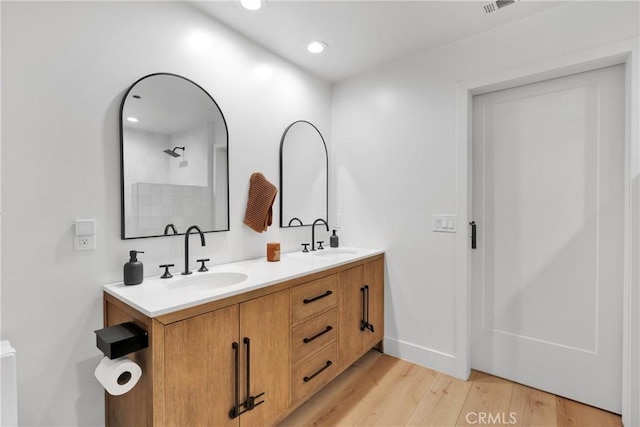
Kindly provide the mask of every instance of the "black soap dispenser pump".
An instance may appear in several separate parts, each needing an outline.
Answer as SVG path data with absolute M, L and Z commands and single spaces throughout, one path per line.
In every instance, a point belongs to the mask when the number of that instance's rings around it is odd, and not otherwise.
M 124 285 L 137 285 L 143 283 L 143 264 L 137 260 L 137 253 L 145 253 L 142 251 L 130 250 L 130 260 L 124 264 Z
M 339 247 L 339 238 L 336 233 L 336 230 L 333 230 L 333 233 L 330 237 L 330 247 L 335 248 Z

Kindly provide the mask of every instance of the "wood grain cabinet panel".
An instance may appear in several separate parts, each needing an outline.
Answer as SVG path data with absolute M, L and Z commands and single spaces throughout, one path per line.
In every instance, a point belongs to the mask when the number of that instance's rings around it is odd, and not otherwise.
M 322 347 L 331 342 L 336 340 L 337 334 L 337 309 L 332 310 L 317 316 L 293 328 L 292 337 L 292 363 L 296 363 L 313 353 L 317 351 Z
M 384 337 L 384 262 L 382 258 L 339 273 L 338 278 L 339 285 L 338 330 L 339 367 L 345 369 L 370 349 L 380 343 Z
M 345 368 L 358 358 L 363 346 L 361 326 L 362 314 L 362 295 L 361 288 L 363 284 L 363 266 L 359 266 L 339 273 L 339 306 L 338 310 L 339 338 L 339 367 Z
M 367 350 L 374 346 L 383 340 L 384 336 L 384 260 L 378 260 L 363 265 L 363 284 L 368 287 L 365 303 L 368 303 L 368 307 L 367 320 L 373 329 L 373 332 L 369 329 L 363 331 L 363 349 Z
M 272 294 L 240 304 L 240 339 L 250 338 L 250 355 L 247 354 L 248 345 L 242 345 L 241 360 L 246 361 L 250 356 L 250 365 L 245 363 L 241 365 L 242 391 L 241 396 L 264 394 L 256 400 L 265 402 L 240 416 L 240 426 L 262 426 L 269 425 L 290 406 L 290 319 L 289 315 L 290 299 L 290 291 L 286 290 Z M 251 391 L 246 391 L 247 366 L 250 366 L 250 381 Z
M 230 307 L 174 323 L 165 327 L 165 418 L 167 426 L 238 426 L 239 418 L 231 419 L 228 414 L 234 403 L 234 355 L 231 343 L 238 340 L 238 305 Z
M 311 395 L 334 378 L 337 373 L 337 344 L 333 342 L 314 355 L 293 366 L 292 373 L 292 389 L 293 401 L 297 402 Z
M 337 292 L 338 288 L 336 275 L 332 275 L 319 279 L 293 288 L 292 297 L 292 324 L 296 325 L 316 315 L 336 307 L 337 303 Z
M 168 325 L 165 329 L 165 366 L 166 426 L 211 426 L 268 425 L 290 406 L 289 313 L 289 289 Z M 245 402 L 248 396 L 258 396 L 254 402 L 264 402 L 232 419 L 229 414 L 235 403 L 236 386 L 238 386 L 239 402 Z M 236 359 L 233 343 L 237 344 L 239 355 L 238 374 L 240 379 L 237 385 L 235 381 Z M 248 383 L 251 389 L 247 390 Z

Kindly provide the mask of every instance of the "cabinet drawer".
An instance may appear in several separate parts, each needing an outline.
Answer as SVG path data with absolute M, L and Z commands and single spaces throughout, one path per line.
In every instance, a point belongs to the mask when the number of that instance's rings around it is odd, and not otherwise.
M 293 328 L 292 341 L 293 339 L 292 350 L 292 356 L 293 364 L 303 359 L 329 343 L 335 341 L 337 333 L 337 310 L 334 309 L 309 320 Z
M 333 275 L 294 287 L 293 289 L 292 296 L 292 324 L 296 325 L 316 315 L 329 310 L 337 306 L 337 275 Z
M 337 344 L 334 342 L 313 356 L 294 365 L 292 372 L 292 397 L 294 402 L 298 401 L 308 396 L 316 390 L 326 384 L 334 378 L 337 371 Z

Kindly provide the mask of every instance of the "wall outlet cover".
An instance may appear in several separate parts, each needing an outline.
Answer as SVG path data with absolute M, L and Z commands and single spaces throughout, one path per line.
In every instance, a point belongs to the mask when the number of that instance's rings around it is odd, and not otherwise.
M 83 236 L 74 236 L 74 251 L 95 250 L 95 235 L 85 235 Z

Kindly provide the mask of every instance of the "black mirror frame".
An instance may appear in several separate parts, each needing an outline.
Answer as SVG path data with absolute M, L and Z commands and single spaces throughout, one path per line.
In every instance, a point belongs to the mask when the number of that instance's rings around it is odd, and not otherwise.
M 229 134 L 227 122 L 221 109 L 217 102 L 213 98 L 204 88 L 193 81 L 187 78 L 177 74 L 165 72 L 158 72 L 143 76 L 130 85 L 123 97 L 120 105 L 119 116 L 120 142 L 120 178 L 121 206 L 121 240 L 127 240 L 157 237 L 165 237 L 178 235 L 182 236 L 186 233 L 166 234 L 147 236 L 125 237 L 125 215 L 124 172 L 124 134 L 123 113 L 125 101 L 131 91 L 138 83 L 147 78 L 160 75 L 177 77 L 190 83 L 202 90 L 213 103 L 220 113 L 225 128 L 227 152 L 226 156 L 227 170 L 227 225 L 226 229 L 202 231 L 205 233 L 230 231 L 230 194 L 229 190 L 230 186 L 229 175 Z
M 326 177 L 325 208 L 326 208 L 324 220 L 329 223 L 328 213 L 329 189 L 329 169 L 328 152 L 325 140 L 322 134 L 314 124 L 306 120 L 297 120 L 290 124 L 285 130 L 281 138 L 279 156 L 279 173 L 280 195 L 279 199 L 280 215 L 280 228 L 288 228 L 312 226 L 312 224 L 303 224 L 301 220 L 296 217 L 292 218 L 287 225 L 284 225 L 283 206 L 284 193 L 283 174 L 283 152 L 284 144 L 287 133 L 292 126 L 298 123 L 306 123 L 312 126 L 316 130 L 322 141 L 325 153 Z M 292 225 L 293 220 L 296 220 L 301 224 L 297 225 Z

